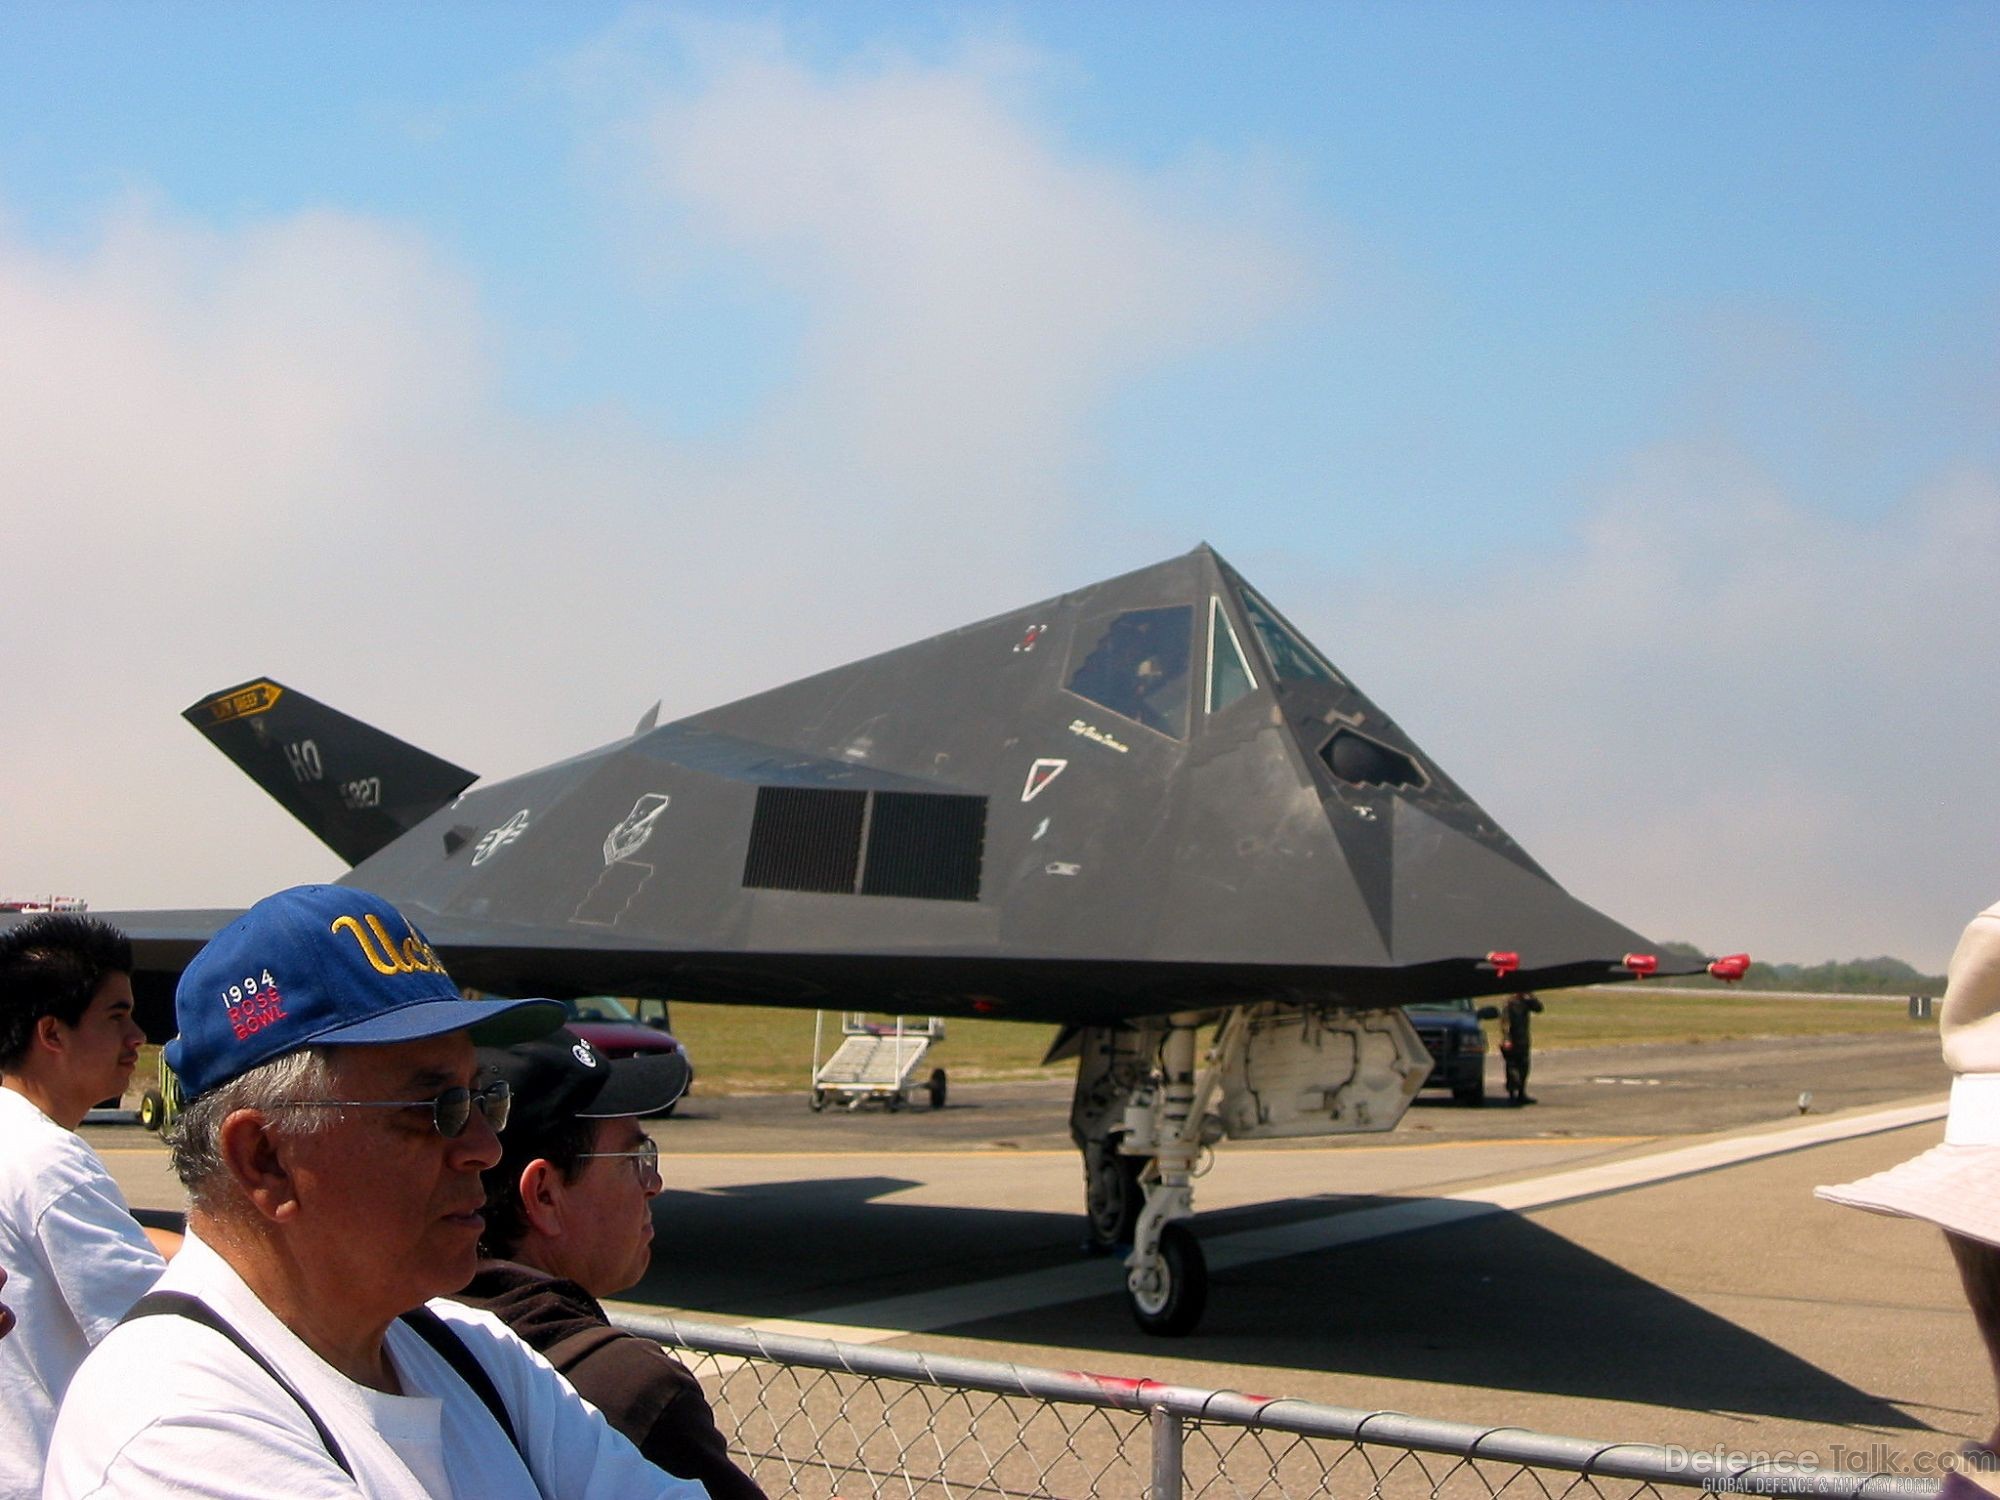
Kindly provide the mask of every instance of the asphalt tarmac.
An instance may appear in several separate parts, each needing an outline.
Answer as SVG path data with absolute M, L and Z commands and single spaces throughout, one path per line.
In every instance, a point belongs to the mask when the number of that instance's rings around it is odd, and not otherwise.
M 1463 1108 L 1426 1095 L 1394 1133 L 1332 1141 L 1224 1144 L 1196 1189 L 1196 1226 L 1215 1268 L 1208 1316 L 1192 1338 L 1158 1341 L 1130 1325 L 1117 1260 L 1081 1256 L 1081 1169 L 1066 1137 L 1067 1084 L 953 1084 L 947 1108 L 810 1112 L 802 1095 L 690 1099 L 656 1127 L 665 1171 L 653 1270 L 627 1301 L 711 1321 L 763 1323 L 874 1342 L 1621 1441 L 1816 1455 L 1819 1462 L 1897 1469 L 1992 1430 L 1995 1392 L 1942 1241 L 1933 1229 L 1818 1204 L 1810 1189 L 1878 1170 L 1937 1143 L 1947 1078 L 1930 1027 L 1901 1035 L 1540 1052 L 1529 1108 Z M 159 1144 L 133 1127 L 86 1128 L 137 1207 L 179 1207 Z

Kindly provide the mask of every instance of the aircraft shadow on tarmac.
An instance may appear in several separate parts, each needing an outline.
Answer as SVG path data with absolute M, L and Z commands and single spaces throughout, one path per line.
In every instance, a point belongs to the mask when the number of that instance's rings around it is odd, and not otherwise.
M 1130 1325 L 1117 1260 L 1103 1259 L 1104 1296 L 992 1318 L 971 1317 L 938 1332 L 1002 1342 L 1101 1352 L 1106 1370 L 1129 1369 L 1166 1354 L 1220 1363 L 1335 1372 L 1879 1429 L 1921 1429 L 1925 1424 L 1775 1344 L 1514 1214 L 1494 1214 L 1474 1221 L 1217 1271 L 1203 1329 L 1184 1342 L 1162 1343 Z M 657 1201 L 654 1270 L 627 1298 L 735 1318 L 785 1317 L 1073 1263 L 1079 1258 L 1080 1216 L 876 1201 L 911 1185 L 895 1177 L 869 1176 L 754 1185 L 715 1193 L 665 1192 Z M 1317 1216 L 1330 1205 L 1297 1202 L 1201 1215 L 1197 1222 L 1205 1239 Z M 1342 1210 L 1378 1207 L 1400 1199 L 1338 1199 Z

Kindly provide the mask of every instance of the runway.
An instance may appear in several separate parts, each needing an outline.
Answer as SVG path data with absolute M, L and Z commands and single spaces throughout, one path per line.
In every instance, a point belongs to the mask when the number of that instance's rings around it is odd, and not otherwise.
M 1939 1140 L 1945 1080 L 1932 1031 L 1913 1026 L 1911 1035 L 1551 1053 L 1537 1059 L 1534 1108 L 1469 1110 L 1423 1100 L 1395 1133 L 1329 1142 L 1223 1145 L 1196 1191 L 1197 1225 L 1214 1274 L 1209 1316 L 1194 1338 L 1163 1343 L 1130 1326 L 1117 1261 L 1080 1256 L 1080 1170 L 1066 1138 L 1066 1085 L 955 1085 L 946 1110 L 810 1115 L 800 1097 L 691 1100 L 654 1130 L 666 1156 L 653 1272 L 629 1297 L 638 1306 L 849 1338 L 1618 1440 L 1762 1451 L 1867 1451 L 1878 1468 L 1991 1430 L 1993 1387 L 1937 1233 L 1816 1203 L 1810 1188 L 1885 1167 Z M 136 1204 L 178 1206 L 158 1145 L 134 1130 L 89 1130 Z

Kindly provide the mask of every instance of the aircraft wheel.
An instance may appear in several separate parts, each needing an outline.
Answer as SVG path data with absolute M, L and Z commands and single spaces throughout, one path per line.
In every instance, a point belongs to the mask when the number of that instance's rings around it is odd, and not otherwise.
M 1176 1337 L 1188 1334 L 1197 1326 L 1204 1312 L 1208 1293 L 1208 1270 L 1198 1239 L 1183 1223 L 1172 1222 L 1162 1227 L 1159 1247 L 1161 1264 L 1150 1285 L 1143 1290 L 1127 1289 L 1134 1320 L 1143 1331 L 1157 1336 Z
M 931 1073 L 928 1082 L 929 1105 L 933 1109 L 942 1109 L 946 1104 L 948 1080 L 946 1071 L 942 1068 L 936 1068 Z
M 166 1110 L 164 1096 L 156 1089 L 147 1089 L 142 1096 L 138 1112 L 140 1124 L 146 1129 L 158 1133 L 164 1125 Z
M 1139 1181 L 1146 1164 L 1146 1158 L 1115 1154 L 1115 1144 L 1106 1142 L 1105 1153 L 1094 1164 L 1087 1181 L 1086 1212 L 1088 1236 L 1085 1249 L 1091 1254 L 1107 1254 L 1120 1245 L 1130 1245 L 1145 1196 Z
M 809 1107 L 814 1113 L 822 1112 L 827 1106 L 827 1094 L 824 1089 L 815 1087 L 811 1092 L 809 1098 Z

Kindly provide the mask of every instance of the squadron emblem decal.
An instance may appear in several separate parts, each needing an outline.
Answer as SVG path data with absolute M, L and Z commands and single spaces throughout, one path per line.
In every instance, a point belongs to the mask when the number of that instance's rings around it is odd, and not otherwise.
M 651 838 L 655 822 L 670 804 L 670 796 L 664 793 L 646 793 L 639 797 L 626 817 L 611 829 L 603 841 L 604 860 L 607 865 L 628 859 L 639 851 Z

